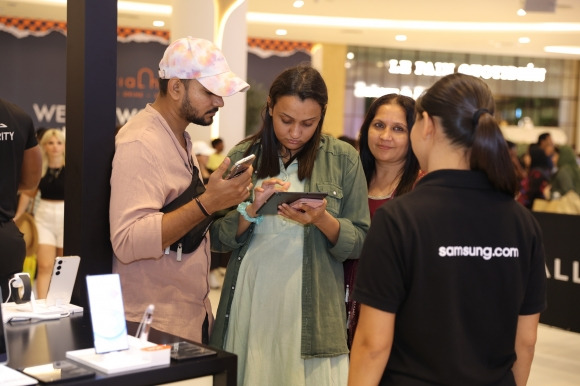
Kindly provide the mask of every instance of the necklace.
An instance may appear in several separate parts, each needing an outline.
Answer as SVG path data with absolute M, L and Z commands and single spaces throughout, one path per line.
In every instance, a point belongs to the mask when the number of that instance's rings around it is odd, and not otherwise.
M 400 176 L 397 176 L 394 180 L 387 184 L 388 185 L 379 184 L 377 180 L 371 182 L 372 187 L 369 187 L 369 192 L 368 197 L 374 199 L 383 199 L 388 198 L 392 196 L 396 190 L 400 181 Z
M 61 168 L 50 168 L 50 166 L 47 170 L 48 177 L 48 181 L 51 182 L 55 181 L 59 176 L 61 173 L 63 169 L 63 166 L 59 167 Z
M 375 196 L 377 195 L 368 195 L 368 198 L 375 200 L 381 200 L 389 198 L 394 194 L 394 191 L 391 192 L 385 195 Z

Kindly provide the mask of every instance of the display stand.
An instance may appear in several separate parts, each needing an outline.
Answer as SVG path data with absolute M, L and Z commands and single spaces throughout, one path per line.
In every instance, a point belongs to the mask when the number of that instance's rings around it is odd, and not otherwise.
M 5 323 L 11 321 L 21 321 L 35 319 L 41 320 L 56 319 L 69 316 L 73 314 L 83 314 L 83 307 L 71 304 L 65 304 L 58 306 L 47 306 L 43 299 L 20 304 L 13 302 L 2 303 L 3 315 L 3 322 Z
M 159 345 L 149 342 L 141 340 L 132 336 L 127 336 L 129 343 L 129 349 L 127 350 L 101 354 L 97 354 L 93 348 L 71 351 L 66 352 L 66 357 L 97 370 L 107 374 L 112 374 L 139 369 L 165 365 L 170 364 L 170 358 L 171 346 L 167 345 Z

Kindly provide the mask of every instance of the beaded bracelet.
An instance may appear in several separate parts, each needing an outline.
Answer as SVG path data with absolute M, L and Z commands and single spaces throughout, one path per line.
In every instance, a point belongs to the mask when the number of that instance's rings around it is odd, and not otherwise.
M 246 202 L 242 202 L 237 206 L 237 210 L 247 221 L 258 224 L 262 222 L 263 220 L 263 215 L 254 218 L 249 216 L 246 210 L 247 206 L 251 204 L 251 202 L 245 201 Z

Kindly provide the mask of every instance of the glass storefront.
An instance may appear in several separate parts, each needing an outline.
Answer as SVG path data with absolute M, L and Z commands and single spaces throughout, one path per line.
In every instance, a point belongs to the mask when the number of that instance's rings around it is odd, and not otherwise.
M 345 123 L 345 134 L 353 137 L 357 136 L 367 108 L 375 97 L 391 92 L 398 92 L 415 98 L 442 76 L 454 72 L 462 72 L 481 77 L 490 87 L 496 99 L 496 118 L 506 125 L 516 125 L 524 117 L 530 117 L 536 126 L 558 127 L 565 132 L 569 143 L 574 143 L 575 139 L 578 100 L 579 72 L 579 61 L 544 58 L 512 57 L 489 55 L 415 51 L 373 47 L 348 47 L 349 54 L 346 62 Z

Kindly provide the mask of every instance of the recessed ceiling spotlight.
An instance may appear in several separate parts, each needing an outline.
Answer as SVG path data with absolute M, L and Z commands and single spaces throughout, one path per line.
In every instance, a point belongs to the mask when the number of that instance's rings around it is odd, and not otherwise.
M 523 9 L 518 9 L 517 14 L 519 16 L 524 16 L 528 13 Z
M 543 48 L 545 52 L 554 53 L 567 54 L 576 55 L 580 55 L 580 46 L 547 46 Z
M 347 58 L 347 59 L 351 60 L 354 59 L 355 56 L 353 52 L 348 52 L 346 56 Z
M 154 4 L 144 3 L 132 1 L 125 1 L 119 0 L 117 3 L 117 7 L 119 11 L 123 11 L 125 12 L 143 14 L 171 15 L 173 10 L 171 5 L 158 4 Z
M 396 35 L 395 38 L 395 40 L 400 41 L 405 41 L 407 40 L 407 36 L 405 35 Z
M 303 7 L 304 3 L 305 2 L 301 0 L 297 0 L 295 1 L 294 1 L 293 5 L 295 8 L 299 8 Z
M 153 21 L 153 26 L 157 27 L 161 27 L 165 26 L 165 22 L 160 20 L 157 20 Z
M 518 39 L 519 43 L 523 44 L 527 44 L 531 42 L 531 39 L 528 37 L 521 37 Z
M 287 30 L 283 29 L 278 29 L 275 31 L 276 35 L 280 36 L 284 36 L 287 35 Z

